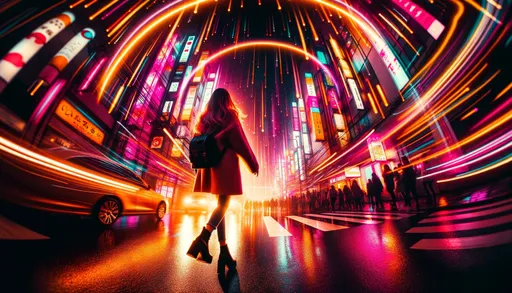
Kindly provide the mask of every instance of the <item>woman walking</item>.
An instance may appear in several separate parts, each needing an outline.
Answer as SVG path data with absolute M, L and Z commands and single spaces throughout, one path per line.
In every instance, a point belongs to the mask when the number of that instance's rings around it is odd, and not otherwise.
M 242 185 L 238 155 L 245 161 L 253 174 L 258 175 L 259 167 L 257 160 L 248 142 L 240 122 L 238 111 L 227 90 L 218 87 L 213 93 L 204 112 L 201 116 L 195 130 L 200 134 L 216 133 L 215 138 L 219 147 L 223 154 L 219 164 L 215 167 L 198 170 L 195 180 L 194 192 L 205 192 L 217 195 L 218 203 L 209 220 L 199 236 L 195 239 L 186 254 L 202 262 L 212 263 L 212 257 L 209 252 L 208 244 L 212 231 L 216 229 L 220 246 L 220 253 L 218 263 L 218 273 L 223 273 L 226 266 L 230 269 L 236 268 L 236 262 L 231 256 L 227 246 L 224 215 L 229 205 L 231 195 L 242 195 Z
M 352 191 L 355 203 L 355 208 L 358 210 L 363 210 L 362 202 L 363 196 L 364 198 L 364 193 L 356 180 L 353 180 L 352 183 L 351 189 Z
M 392 199 L 392 201 L 391 206 L 392 210 L 397 210 L 396 197 L 394 190 L 395 188 L 395 182 L 394 180 L 395 176 L 389 165 L 385 164 L 383 167 L 383 177 L 385 185 L 387 191 L 390 195 Z

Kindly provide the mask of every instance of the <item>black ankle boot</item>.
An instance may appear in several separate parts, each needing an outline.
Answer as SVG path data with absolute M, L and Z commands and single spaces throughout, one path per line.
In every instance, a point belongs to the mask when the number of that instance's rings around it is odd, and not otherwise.
M 220 273 L 224 274 L 226 265 L 228 268 L 228 270 L 232 270 L 236 268 L 236 260 L 233 259 L 228 249 L 227 245 L 223 245 L 225 246 L 220 246 L 220 253 L 218 263 L 218 269 L 217 271 L 220 275 Z
M 187 253 L 187 255 L 196 259 L 203 262 L 210 264 L 212 263 L 212 257 L 209 252 L 208 246 L 208 242 L 212 233 L 205 228 L 204 227 L 200 235 L 194 240 Z

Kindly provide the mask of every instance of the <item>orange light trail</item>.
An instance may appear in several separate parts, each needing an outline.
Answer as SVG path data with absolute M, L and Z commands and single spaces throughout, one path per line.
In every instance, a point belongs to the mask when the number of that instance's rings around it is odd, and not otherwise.
M 209 22 L 205 37 L 205 42 L 208 38 L 208 37 L 211 27 L 213 23 L 214 17 L 216 16 L 217 4 L 216 2 L 215 7 L 213 11 L 212 17 L 210 18 L 210 22 Z
M 228 9 L 227 11 L 230 12 L 231 11 L 232 1 L 233 0 L 229 0 Z
M 314 26 L 307 10 L 305 12 L 306 18 L 311 29 L 311 31 L 313 35 L 315 41 L 318 41 L 319 39 L 318 35 Z
M 80 0 L 70 5 L 69 8 L 71 8 L 71 9 L 79 5 L 85 1 L 86 0 Z
M 507 159 L 487 167 L 480 170 L 476 171 L 463 175 L 455 177 L 445 179 L 441 180 L 438 180 L 437 183 L 442 183 L 454 181 L 470 177 L 487 172 L 488 171 L 492 170 L 509 163 L 512 162 L 512 157 L 507 158 Z
M 397 15 L 392 11 L 390 9 L 386 8 L 387 11 L 407 30 L 410 34 L 414 34 L 413 30 L 409 28 L 409 26 Z
M 88 8 L 96 3 L 98 0 L 94 0 L 84 5 L 84 8 Z
M 55 160 L 34 152 L 0 136 L 0 149 L 21 159 L 34 163 L 41 166 L 73 176 L 78 178 L 87 180 L 92 182 L 114 187 L 133 192 L 139 190 L 139 188 L 102 176 L 89 172 Z
M 389 105 L 386 97 L 380 85 L 378 84 L 377 83 L 376 87 L 379 94 L 385 106 L 388 107 Z
M 92 20 L 109 8 L 113 5 L 119 1 L 120 0 L 114 0 L 112 1 L 97 11 L 92 15 L 88 18 L 91 20 Z
M 512 82 L 510 83 L 499 93 L 498 94 L 493 100 L 493 102 L 497 100 L 507 93 L 512 87 Z
M 460 121 L 462 121 L 466 119 L 478 111 L 478 109 L 476 108 L 474 108 L 471 110 L 463 116 L 461 117 Z
M 496 19 L 496 17 L 490 13 L 487 9 L 485 9 L 473 0 L 465 0 L 465 2 L 466 2 L 481 12 L 486 16 L 491 19 L 495 22 L 499 24 L 502 24 L 502 22 Z M 489 2 L 489 3 L 493 4 L 490 2 Z
M 141 9 L 149 2 L 151 1 L 149 0 L 145 0 L 147 1 L 142 2 L 139 6 L 132 11 L 115 26 L 107 35 L 109 37 L 110 37 L 116 32 L 126 23 Z
M 331 155 L 321 163 L 318 165 L 313 169 L 309 172 L 309 176 L 310 175 L 325 164 L 338 153 L 336 152 L 335 152 Z
M 280 3 L 279 0 L 276 0 L 276 2 L 278 10 L 281 10 L 282 8 Z M 261 0 L 259 0 L 259 5 L 261 5 Z
M 370 92 L 368 92 L 367 95 L 373 110 L 374 114 L 378 114 L 378 110 L 376 106 L 374 101 Z
M 125 87 L 124 83 L 123 85 L 121 85 L 116 94 L 112 102 L 108 111 L 109 114 L 111 114 L 115 108 L 120 98 L 124 91 Z
M 308 60 L 309 59 L 307 53 L 307 48 L 306 44 L 302 30 L 300 26 L 300 24 L 294 9 L 294 18 L 295 18 L 298 29 L 298 30 L 302 45 L 305 55 L 306 60 Z
M 171 140 L 173 143 L 178 149 L 187 160 L 190 161 L 189 157 L 187 155 L 183 149 L 181 148 L 179 144 L 168 131 L 165 127 L 163 130 L 163 131 Z
M 35 94 L 44 83 L 44 80 L 40 80 L 30 93 L 30 96 L 34 96 Z
M 378 15 L 397 33 L 413 50 L 417 56 L 420 56 L 419 52 L 416 49 L 412 44 L 400 31 L 397 27 L 381 14 L 379 13 Z

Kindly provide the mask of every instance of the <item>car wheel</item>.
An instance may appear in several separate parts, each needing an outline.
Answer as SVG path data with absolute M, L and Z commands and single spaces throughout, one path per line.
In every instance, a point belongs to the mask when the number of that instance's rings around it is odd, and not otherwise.
M 156 215 L 157 219 L 161 219 L 165 216 L 166 210 L 166 204 L 163 202 L 161 202 L 158 206 L 156 210 Z
M 94 216 L 96 220 L 101 224 L 107 226 L 111 225 L 117 221 L 121 214 L 121 204 L 117 199 L 108 197 L 103 199 L 98 202 Z

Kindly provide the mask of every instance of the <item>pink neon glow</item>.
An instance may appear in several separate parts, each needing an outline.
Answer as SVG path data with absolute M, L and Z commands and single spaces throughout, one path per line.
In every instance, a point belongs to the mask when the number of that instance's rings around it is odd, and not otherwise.
M 400 7 L 425 29 L 426 29 L 433 38 L 437 40 L 443 31 L 445 27 L 435 18 L 430 14 L 413 2 L 409 0 L 391 0 Z
M 110 16 L 110 15 L 116 11 L 122 6 L 129 1 L 127 0 L 124 1 L 119 4 L 106 14 L 102 17 L 101 16 L 101 20 L 103 20 Z
M 494 118 L 497 117 L 498 113 L 505 109 L 512 104 L 512 97 L 509 97 L 505 102 L 495 109 L 480 121 L 471 128 L 471 131 L 473 131 L 477 128 L 484 124 L 489 120 Z
M 428 170 L 436 169 L 437 168 L 448 165 L 452 165 L 453 164 L 461 161 L 465 159 L 468 159 L 485 151 L 486 152 L 491 148 L 505 141 L 506 141 L 512 137 L 512 131 L 509 131 L 508 133 L 493 141 L 483 146 L 468 153 L 453 160 L 438 165 L 427 169 Z
M 482 160 L 498 153 L 512 146 L 512 142 L 509 142 L 509 143 L 491 152 L 487 153 L 486 154 L 475 159 L 462 164 L 458 165 L 448 168 L 419 177 L 417 178 L 420 179 L 430 177 L 439 174 L 455 169 L 466 166 L 471 164 Z
M 48 90 L 40 102 L 38 106 L 34 112 L 34 116 L 30 119 L 32 120 L 37 124 L 44 115 L 46 111 L 47 111 L 49 107 L 58 95 L 64 86 L 66 82 L 65 80 L 61 79 L 60 79 L 55 82 L 52 85 Z
M 90 72 L 87 76 L 82 84 L 79 88 L 80 91 L 86 90 L 90 85 L 95 76 L 98 74 L 103 65 L 107 59 L 106 57 L 104 58 L 102 58 Z

